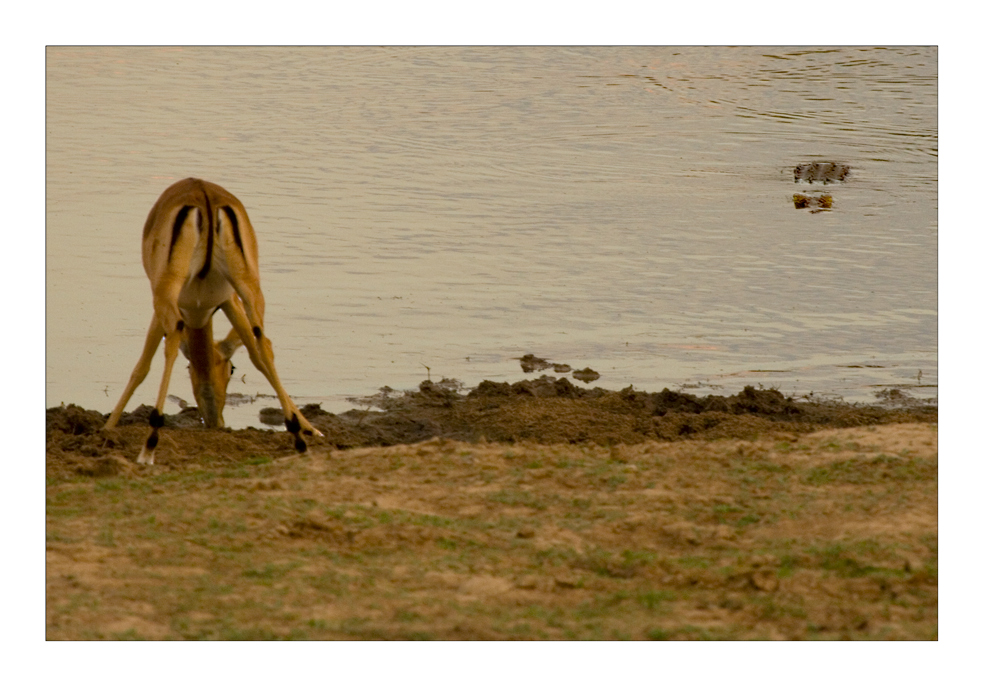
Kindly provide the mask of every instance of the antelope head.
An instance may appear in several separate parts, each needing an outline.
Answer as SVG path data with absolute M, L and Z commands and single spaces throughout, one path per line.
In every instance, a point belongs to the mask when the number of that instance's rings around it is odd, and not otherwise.
M 223 412 L 228 384 L 234 368 L 230 359 L 242 343 L 236 331 L 232 330 L 224 340 L 216 343 L 212 340 L 211 321 L 202 329 L 186 328 L 181 347 L 182 351 L 189 360 L 189 368 L 193 391 L 199 411 L 207 428 L 224 428 Z

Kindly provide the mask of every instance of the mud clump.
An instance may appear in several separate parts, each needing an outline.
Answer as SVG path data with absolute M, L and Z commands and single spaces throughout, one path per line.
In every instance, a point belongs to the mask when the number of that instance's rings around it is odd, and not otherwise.
M 555 363 L 531 354 L 526 354 L 519 359 L 520 365 L 524 373 L 531 373 L 551 369 L 558 374 L 563 374 L 570 373 L 572 368 L 569 364 L 563 363 Z M 573 372 L 572 376 L 585 382 L 593 381 L 601 376 L 588 368 L 584 370 L 580 370 Z M 585 379 L 580 376 L 586 373 L 594 376 L 589 379 Z
M 520 360 L 521 369 L 526 373 L 545 370 L 552 366 L 546 359 L 540 358 L 532 354 L 527 354 L 518 360 Z
M 65 406 L 50 408 L 46 410 L 46 437 L 50 438 L 55 433 L 59 433 L 71 435 L 85 435 L 95 433 L 105 424 L 106 417 L 99 412 L 85 409 L 73 404 Z
M 577 387 L 565 378 L 557 379 L 547 376 L 543 376 L 535 380 L 524 380 L 515 383 L 484 381 L 468 394 L 467 399 L 495 398 L 530 397 L 547 398 L 551 397 L 574 398 L 581 398 L 592 395 L 596 396 L 605 392 L 601 389 L 589 391 Z
M 585 383 L 590 383 L 600 378 L 600 374 L 589 367 L 572 372 L 572 376 L 576 379 Z

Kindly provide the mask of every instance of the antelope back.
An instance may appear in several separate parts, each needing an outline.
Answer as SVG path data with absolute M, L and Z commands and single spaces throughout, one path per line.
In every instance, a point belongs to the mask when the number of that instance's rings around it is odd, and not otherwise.
M 237 198 L 220 186 L 200 179 L 188 178 L 174 184 L 165 190 L 151 209 L 143 229 L 143 262 L 146 272 L 152 283 L 157 283 L 166 278 L 186 280 L 194 276 L 204 280 L 214 268 L 235 270 L 234 278 L 258 280 L 258 254 L 256 238 L 245 208 Z

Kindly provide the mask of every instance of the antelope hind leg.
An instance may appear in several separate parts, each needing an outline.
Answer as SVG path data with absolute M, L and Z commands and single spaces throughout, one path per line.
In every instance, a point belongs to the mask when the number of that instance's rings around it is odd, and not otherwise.
M 321 432 L 310 424 L 284 389 L 274 366 L 272 347 L 269 340 L 262 331 L 262 321 L 253 326 L 248 319 L 239 298 L 235 296 L 224 303 L 222 308 L 248 351 L 252 362 L 264 375 L 272 385 L 278 396 L 284 413 L 287 429 L 295 436 L 295 448 L 300 452 L 306 451 L 306 444 L 299 434 L 302 432 L 310 436 L 324 436 Z

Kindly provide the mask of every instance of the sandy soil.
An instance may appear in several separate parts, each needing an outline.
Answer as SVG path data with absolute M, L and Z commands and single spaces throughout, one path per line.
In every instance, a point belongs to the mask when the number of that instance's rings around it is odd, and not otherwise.
M 405 396 L 386 391 L 346 414 L 331 415 L 309 406 L 304 412 L 326 435 L 304 455 L 294 454 L 288 434 L 266 430 L 205 431 L 190 417 L 169 417 L 153 467 L 132 463 L 148 430 L 139 410 L 114 432 L 101 432 L 104 415 L 72 406 L 47 411 L 47 637 L 51 639 L 936 639 L 937 635 L 937 410 L 896 397 L 892 407 L 828 405 L 749 388 L 733 397 L 696 397 L 675 392 L 587 391 L 548 377 L 511 385 L 486 382 L 466 395 L 455 382 L 426 383 Z

